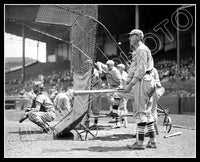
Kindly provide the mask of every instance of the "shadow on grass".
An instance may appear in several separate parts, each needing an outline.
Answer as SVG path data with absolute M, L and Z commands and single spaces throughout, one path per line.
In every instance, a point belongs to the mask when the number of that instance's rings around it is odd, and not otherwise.
M 110 135 L 101 137 L 97 137 L 92 140 L 110 141 L 117 141 L 121 140 L 128 139 L 136 138 L 136 135 L 130 134 L 114 134 Z
M 28 130 L 23 130 L 25 131 L 18 131 L 8 132 L 12 134 L 13 132 L 13 134 L 26 135 L 38 134 L 42 134 L 44 133 L 40 130 L 30 130 L 32 131 Z
M 100 146 L 95 146 L 87 148 L 74 148 L 70 150 L 74 151 L 88 151 L 97 152 L 101 152 L 116 151 L 122 151 L 129 150 L 126 146 L 125 144 L 125 146 L 115 147 L 108 147 L 104 146 L 106 147 Z

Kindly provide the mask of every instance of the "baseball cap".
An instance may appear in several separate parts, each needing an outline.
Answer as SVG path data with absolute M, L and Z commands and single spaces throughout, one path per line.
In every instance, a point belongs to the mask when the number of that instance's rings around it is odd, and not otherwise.
M 125 65 L 123 64 L 118 64 L 117 67 L 121 67 L 124 71 L 125 69 Z
M 44 88 L 44 86 L 43 82 L 39 81 L 35 81 L 33 85 L 35 86 L 33 87 L 37 87 Z
M 114 61 L 113 60 L 109 60 L 105 63 L 108 65 L 114 65 Z
M 127 35 L 131 35 L 135 34 L 140 35 L 141 39 L 143 39 L 144 35 L 142 31 L 138 29 L 133 29 L 131 32 L 126 34 Z

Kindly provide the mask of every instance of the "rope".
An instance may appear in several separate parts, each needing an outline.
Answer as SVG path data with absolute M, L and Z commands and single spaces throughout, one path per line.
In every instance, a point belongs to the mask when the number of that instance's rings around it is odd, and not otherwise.
M 125 53 L 118 44 L 110 32 L 105 25 L 93 17 L 88 15 L 85 15 L 76 11 L 73 11 L 68 8 L 62 7 L 59 5 L 55 5 L 58 7 L 67 11 L 71 12 L 80 16 L 80 15 L 90 19 L 96 22 L 102 26 L 106 31 L 110 37 L 111 37 L 113 41 L 119 49 L 124 56 L 127 57 Z M 128 65 L 126 66 L 129 66 L 126 62 L 124 62 Z M 131 62 L 127 59 L 129 62 L 129 63 Z

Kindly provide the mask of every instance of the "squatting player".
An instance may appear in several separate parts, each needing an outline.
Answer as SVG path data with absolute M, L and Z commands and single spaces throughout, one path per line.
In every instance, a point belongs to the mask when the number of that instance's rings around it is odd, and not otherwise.
M 32 107 L 30 111 L 26 112 L 25 113 L 22 118 L 22 119 L 28 117 L 28 119 L 43 129 L 43 132 L 47 133 L 50 131 L 50 127 L 48 123 L 54 120 L 56 116 L 55 113 L 55 109 L 53 104 L 48 95 L 44 90 L 44 84 L 40 81 L 36 81 L 33 86 L 33 90 L 36 95 L 36 97 L 34 101 L 35 103 L 35 107 Z

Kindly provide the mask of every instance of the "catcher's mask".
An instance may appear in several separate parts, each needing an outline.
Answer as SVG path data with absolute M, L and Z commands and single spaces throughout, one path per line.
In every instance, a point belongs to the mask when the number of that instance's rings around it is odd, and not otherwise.
M 33 84 L 33 89 L 35 93 L 36 93 L 40 92 L 44 90 L 44 86 L 43 82 L 39 81 L 35 81 Z

